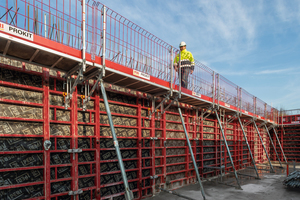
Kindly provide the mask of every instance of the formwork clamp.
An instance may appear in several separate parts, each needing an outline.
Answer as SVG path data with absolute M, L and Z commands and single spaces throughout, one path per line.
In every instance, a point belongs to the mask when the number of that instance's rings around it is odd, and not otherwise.
M 68 149 L 68 153 L 81 153 L 82 151 L 83 150 L 79 148 L 77 149 Z
M 157 179 L 159 177 L 156 175 L 152 176 L 150 176 L 150 179 Z
M 75 161 L 75 153 L 81 153 L 82 151 L 83 150 L 79 148 L 77 149 L 73 149 L 75 148 L 71 149 L 68 149 L 68 153 L 73 153 L 73 158 Z
M 76 191 L 70 191 L 69 190 L 68 195 L 73 196 L 75 196 L 83 193 L 83 190 L 80 189 Z

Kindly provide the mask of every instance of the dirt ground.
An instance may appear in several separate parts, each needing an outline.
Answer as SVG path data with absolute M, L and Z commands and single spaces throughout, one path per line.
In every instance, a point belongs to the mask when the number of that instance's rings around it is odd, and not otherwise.
M 271 173 L 267 171 L 259 171 L 260 180 L 251 177 L 239 176 L 241 184 L 243 190 L 235 189 L 235 187 L 232 187 L 218 183 L 216 182 L 221 180 L 217 179 L 203 182 L 203 186 L 205 191 L 206 199 L 209 200 L 300 200 L 300 189 L 290 189 L 283 185 L 282 183 L 286 176 L 286 169 L 281 169 L 277 167 L 274 167 L 276 173 Z M 193 184 L 178 189 L 174 191 L 181 195 L 187 196 L 191 199 L 199 200 L 203 199 L 200 190 L 199 184 Z M 149 200 L 183 200 L 186 198 L 179 197 L 162 191 L 153 197 L 146 199 Z M 232 176 L 228 177 L 223 177 L 223 182 L 231 184 L 236 185 L 236 179 Z M 240 173 L 254 175 L 255 175 L 255 170 L 249 169 L 244 170 L 238 172 Z M 293 167 L 292 169 L 290 165 L 290 172 L 293 172 Z M 267 168 L 262 166 L 258 166 L 258 168 Z

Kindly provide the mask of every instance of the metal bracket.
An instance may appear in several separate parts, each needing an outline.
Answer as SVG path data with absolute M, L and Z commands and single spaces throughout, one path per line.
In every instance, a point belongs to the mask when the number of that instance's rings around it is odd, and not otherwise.
M 77 149 L 68 149 L 68 153 L 81 153 L 82 151 L 83 150 L 79 148 Z
M 65 108 L 66 110 L 69 106 L 70 100 L 72 99 L 72 95 L 75 90 L 75 89 L 80 82 L 82 82 L 83 74 L 83 68 L 81 64 L 81 67 L 78 73 L 77 78 L 76 78 L 74 83 L 73 86 L 72 86 L 70 77 L 67 77 L 67 93 L 65 101 Z M 70 88 L 70 92 L 69 90 Z
M 237 119 L 239 115 L 238 111 L 236 114 L 235 112 L 235 116 L 234 114 L 228 121 L 227 119 L 226 126 L 227 126 L 236 119 Z
M 264 122 L 262 123 L 257 127 L 260 128 L 261 128 L 261 127 L 266 125 L 268 123 Z
M 268 130 L 272 130 L 271 129 L 276 127 L 276 125 L 272 124 L 274 125 L 269 126 L 268 129 Z
M 83 190 L 80 189 L 76 191 L 69 191 L 68 195 L 73 196 L 75 196 L 83 193 Z
M 68 153 L 73 153 L 73 158 L 75 161 L 75 153 L 81 153 L 82 151 L 83 150 L 79 148 L 77 149 L 68 149 Z
M 249 125 L 254 122 L 254 118 L 251 118 L 250 120 L 243 125 L 243 127 L 245 127 Z
M 83 111 L 87 110 L 86 109 L 86 106 L 90 99 L 90 98 L 93 94 L 97 87 L 98 87 L 100 80 L 102 80 L 103 76 L 103 70 L 101 69 L 99 69 L 99 72 L 98 77 L 95 84 L 93 86 L 90 92 L 89 87 L 88 79 L 85 85 L 85 97 L 83 101 Z
M 129 191 L 129 187 L 127 191 L 128 195 L 125 195 L 125 199 L 128 200 L 133 200 L 134 198 L 133 192 L 130 190 Z
M 175 102 L 179 103 L 178 102 L 179 95 L 177 95 L 165 109 L 160 112 L 163 114 L 164 114 L 167 109 L 171 106 L 172 106 L 174 102 Z
M 165 96 L 165 98 L 153 109 L 155 110 L 152 110 L 149 114 L 149 119 L 151 119 L 152 115 L 157 112 L 160 106 L 164 104 L 165 101 L 170 99 L 170 92 L 168 92 Z M 155 99 L 153 99 L 152 104 L 153 104 L 152 107 L 156 106 L 155 105 Z M 155 98 L 154 96 L 153 98 Z
M 150 179 L 157 179 L 159 177 L 156 175 L 152 176 L 150 176 Z
M 200 119 L 200 123 L 205 120 L 208 116 L 210 116 L 213 112 L 214 111 L 213 106 L 209 106 L 211 107 L 208 107 L 204 113 L 202 111 Z M 211 112 L 208 112 L 209 111 Z

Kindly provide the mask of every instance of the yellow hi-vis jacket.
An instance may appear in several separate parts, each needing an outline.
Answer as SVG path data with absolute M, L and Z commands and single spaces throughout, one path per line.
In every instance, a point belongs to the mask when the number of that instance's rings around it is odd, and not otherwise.
M 195 63 L 192 53 L 188 51 L 185 49 L 181 51 L 181 67 L 191 67 L 191 70 L 194 70 Z M 179 55 L 178 53 L 174 60 L 174 65 L 175 67 L 178 66 L 179 62 Z

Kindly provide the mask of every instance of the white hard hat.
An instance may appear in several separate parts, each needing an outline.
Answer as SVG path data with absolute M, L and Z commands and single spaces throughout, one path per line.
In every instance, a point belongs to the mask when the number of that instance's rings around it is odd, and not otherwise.
M 183 40 L 179 45 L 179 47 L 186 46 L 186 44 Z

